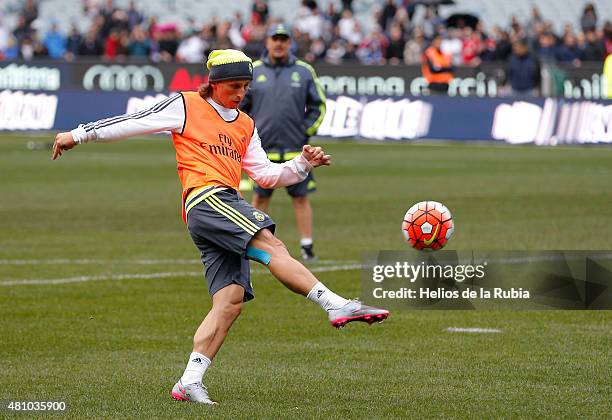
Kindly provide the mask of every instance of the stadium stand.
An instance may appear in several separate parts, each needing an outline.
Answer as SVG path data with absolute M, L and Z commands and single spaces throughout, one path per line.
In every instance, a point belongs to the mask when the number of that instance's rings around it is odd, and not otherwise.
M 571 23 L 576 25 L 586 3 L 593 3 L 600 17 L 612 18 L 612 2 L 604 0 L 540 0 L 536 2 L 532 0 L 497 1 L 485 0 L 455 0 L 455 4 L 440 6 L 440 15 L 445 18 L 453 14 L 473 14 L 485 22 L 489 28 L 494 25 L 503 27 L 507 25 L 509 16 L 515 15 L 520 21 L 527 21 L 531 16 L 533 6 L 537 6 L 544 17 L 555 25 L 555 30 L 559 31 L 564 23 Z M 149 0 L 135 2 L 149 15 L 157 15 L 160 22 L 185 22 L 196 14 L 200 21 L 207 21 L 215 17 L 222 19 L 229 19 L 236 10 L 250 10 L 253 0 L 233 0 L 229 8 L 216 1 L 180 0 Z M 48 29 L 50 21 L 57 21 L 62 29 L 67 31 L 72 23 L 76 23 L 84 30 L 90 19 L 83 17 L 83 6 L 87 4 L 102 4 L 103 0 L 98 1 L 84 0 L 39 0 L 40 16 L 45 23 L 42 29 Z M 299 1 L 271 0 L 267 2 L 274 15 L 286 21 L 293 21 Z M 368 30 L 369 17 L 373 9 L 381 8 L 383 1 L 369 0 L 357 0 L 352 3 L 355 16 Z M 19 12 L 23 8 L 24 0 L 3 0 L 0 6 L 0 13 L 4 14 L 7 26 L 14 26 Z M 331 2 L 340 5 L 340 1 L 321 0 L 317 2 L 322 11 L 326 9 Z M 117 7 L 127 7 L 130 0 L 114 0 Z M 424 9 L 419 7 L 415 15 L 416 20 L 424 15 Z M 398 2 L 408 4 L 410 1 Z
M 0 60 L 46 58 L 64 58 L 70 60 L 82 55 L 104 57 L 109 60 L 137 57 L 160 61 L 175 61 L 198 62 L 212 48 L 238 47 L 254 57 L 262 52 L 266 24 L 281 20 L 294 26 L 294 53 L 310 62 L 323 61 L 335 64 L 348 61 L 358 61 L 362 64 L 418 64 L 421 51 L 436 32 L 442 32 L 450 49 L 455 49 L 454 64 L 478 65 L 479 61 L 505 60 L 510 53 L 510 45 L 521 38 L 528 38 L 530 48 L 543 59 L 561 62 L 602 61 L 612 50 L 612 2 L 601 0 L 516 0 L 512 1 L 472 0 L 455 0 L 455 4 L 429 7 L 418 5 L 439 3 L 435 0 L 346 0 L 342 1 L 322 0 L 283 1 L 279 0 L 234 0 L 229 8 L 215 1 L 181 0 L 152 0 L 148 1 L 112 0 L 4 0 L 0 6 Z M 586 4 L 593 4 L 593 14 L 584 16 Z M 460 19 L 451 24 L 448 20 L 458 15 Z

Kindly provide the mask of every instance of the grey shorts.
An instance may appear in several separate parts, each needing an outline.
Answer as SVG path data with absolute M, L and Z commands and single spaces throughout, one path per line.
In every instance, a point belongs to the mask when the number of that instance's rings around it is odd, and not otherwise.
M 300 183 L 288 186 L 286 188 L 287 193 L 292 197 L 302 197 L 306 196 L 311 193 L 316 191 L 316 183 L 312 172 L 309 173 L 306 179 Z M 274 189 L 265 189 L 257 185 L 256 184 L 254 191 L 261 197 L 269 197 L 273 195 Z
M 205 266 L 205 275 L 208 285 L 208 289 L 211 296 L 228 285 L 237 284 L 244 288 L 244 302 L 255 298 L 250 278 L 249 262 L 246 258 L 246 249 L 253 236 L 261 229 L 267 228 L 274 232 L 275 223 L 268 215 L 255 209 L 240 196 L 235 190 L 226 189 L 207 196 L 189 210 L 187 217 L 187 226 L 193 240 L 200 252 L 202 261 Z M 197 200 L 197 195 L 190 202 Z

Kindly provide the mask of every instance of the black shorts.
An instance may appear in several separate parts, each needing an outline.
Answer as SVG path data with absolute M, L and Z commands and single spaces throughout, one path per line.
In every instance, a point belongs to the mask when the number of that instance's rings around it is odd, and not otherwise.
M 313 176 L 312 172 L 309 172 L 307 178 L 303 181 L 299 183 L 285 187 L 287 192 L 291 197 L 302 197 L 306 196 L 311 193 L 316 191 L 316 183 Z M 254 191 L 261 197 L 271 197 L 275 189 L 265 189 L 255 184 Z
M 205 275 L 208 285 L 209 292 L 211 296 L 228 285 L 237 284 L 245 289 L 244 302 L 255 298 L 250 278 L 249 262 L 246 258 L 246 249 L 253 236 L 261 229 L 267 228 L 274 232 L 275 228 L 275 223 L 268 215 L 254 208 L 248 203 L 234 190 L 229 188 L 218 191 L 212 189 L 203 192 L 189 199 L 184 207 L 189 208 L 187 215 L 187 226 L 193 240 L 200 252 L 202 261 L 205 266 Z

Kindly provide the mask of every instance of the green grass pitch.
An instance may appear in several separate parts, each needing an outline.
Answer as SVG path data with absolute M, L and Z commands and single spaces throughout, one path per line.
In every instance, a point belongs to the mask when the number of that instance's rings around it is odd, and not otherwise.
M 541 312 L 395 311 L 383 325 L 352 324 L 339 332 L 330 327 L 320 308 L 290 292 L 258 267 L 253 277 L 257 299 L 247 305 L 204 379 L 220 406 L 212 408 L 171 401 L 169 391 L 185 367 L 193 332 L 210 306 L 196 251 L 180 218 L 180 192 L 171 141 L 158 138 L 126 141 L 110 145 L 84 145 L 51 162 L 49 150 L 27 150 L 26 141 L 53 140 L 4 135 L 0 136 L 0 400 L 60 400 L 69 402 L 68 418 L 410 418 L 433 417 L 510 418 L 606 418 L 612 413 L 612 312 L 545 311 Z M 319 191 L 314 197 L 316 251 L 322 259 L 320 279 L 349 298 L 360 295 L 359 270 L 334 271 L 330 266 L 359 261 L 363 251 L 405 249 L 400 226 L 405 211 L 415 202 L 428 199 L 444 202 L 453 212 L 456 228 L 449 250 L 612 249 L 612 148 L 592 147 L 539 148 L 445 143 L 360 144 L 355 142 L 322 143 L 333 156 L 333 167 L 316 170 Z M 278 191 L 269 211 L 278 224 L 278 233 L 295 255 L 298 248 L 292 212 L 286 193 Z M 476 327 L 501 329 L 495 334 L 448 333 L 448 327 Z M 18 284 L 24 280 L 43 280 L 42 284 Z

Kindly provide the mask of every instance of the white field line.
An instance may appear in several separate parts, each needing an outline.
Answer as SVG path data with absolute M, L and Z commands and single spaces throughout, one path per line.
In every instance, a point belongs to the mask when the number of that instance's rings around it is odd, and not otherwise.
M 75 283 L 81 283 L 97 281 L 119 281 L 145 279 L 155 279 L 173 277 L 203 277 L 203 270 L 195 272 L 194 271 L 184 272 L 164 272 L 141 274 L 143 273 L 81 276 L 63 278 L 49 279 L 14 279 L 0 280 L 0 286 L 44 285 L 70 284 Z M 362 264 L 346 264 L 344 265 L 338 265 L 318 267 L 314 267 L 309 271 L 318 273 L 323 272 L 332 272 L 356 270 L 362 268 Z M 259 273 L 264 273 L 268 271 L 261 269 L 256 269 L 252 272 Z
M 462 328 L 450 327 L 446 329 L 449 332 L 455 332 L 476 333 L 500 333 L 503 331 L 499 329 L 489 328 Z
M 138 274 L 126 274 L 83 276 L 53 279 L 12 279 L 0 280 L 0 286 L 29 285 L 63 284 L 110 280 L 119 281 L 133 279 L 149 279 L 186 276 L 201 276 L 203 272 L 160 272 L 162 273 Z M 156 259 L 122 260 L 86 259 L 31 259 L 15 260 L 1 259 L 0 265 L 79 265 L 123 264 L 130 265 L 178 265 L 183 264 L 187 265 L 200 264 L 200 260 L 192 259 Z M 355 261 L 329 260 L 321 260 L 314 266 L 309 267 L 310 271 L 314 273 L 356 270 L 363 268 L 370 268 L 370 265 L 364 265 Z M 532 257 L 512 258 L 487 261 L 498 264 L 518 264 L 539 261 L 552 261 L 577 259 L 583 257 L 539 256 Z M 601 254 L 593 256 L 600 259 L 612 259 L 612 254 Z M 253 273 L 265 273 L 267 270 L 255 268 Z
M 187 277 L 198 276 L 202 276 L 204 272 L 159 272 L 161 273 L 139 274 L 140 273 L 128 274 L 100 275 L 86 276 L 80 276 L 63 278 L 49 279 L 26 279 L 22 280 L 18 279 L 12 280 L 6 280 L 0 281 L 0 286 L 33 285 L 47 285 L 66 284 L 109 280 L 116 281 L 120 281 L 136 279 L 154 279 L 170 277 L 178 277 L 182 276 Z
M 201 262 L 196 259 L 149 259 L 129 260 L 95 259 L 69 259 L 59 258 L 57 259 L 0 259 L 0 265 L 30 266 L 35 265 L 101 265 L 114 264 L 137 265 L 156 265 L 173 264 L 177 265 L 186 264 L 196 264 Z
M 37 265 L 106 265 L 110 264 L 117 265 L 189 265 L 202 263 L 199 259 L 136 259 L 132 260 L 126 259 L 70 259 L 58 258 L 56 259 L 0 259 L 0 265 L 28 266 Z M 577 260 L 584 258 L 583 256 L 559 256 L 555 255 L 547 256 L 540 256 L 508 258 L 485 260 L 489 263 L 513 265 L 511 264 L 522 264 L 531 262 L 552 261 Z M 312 266 L 316 267 L 320 266 L 350 264 L 348 265 L 359 264 L 354 260 L 319 260 Z M 608 260 L 612 258 L 612 253 L 593 254 L 593 258 Z

